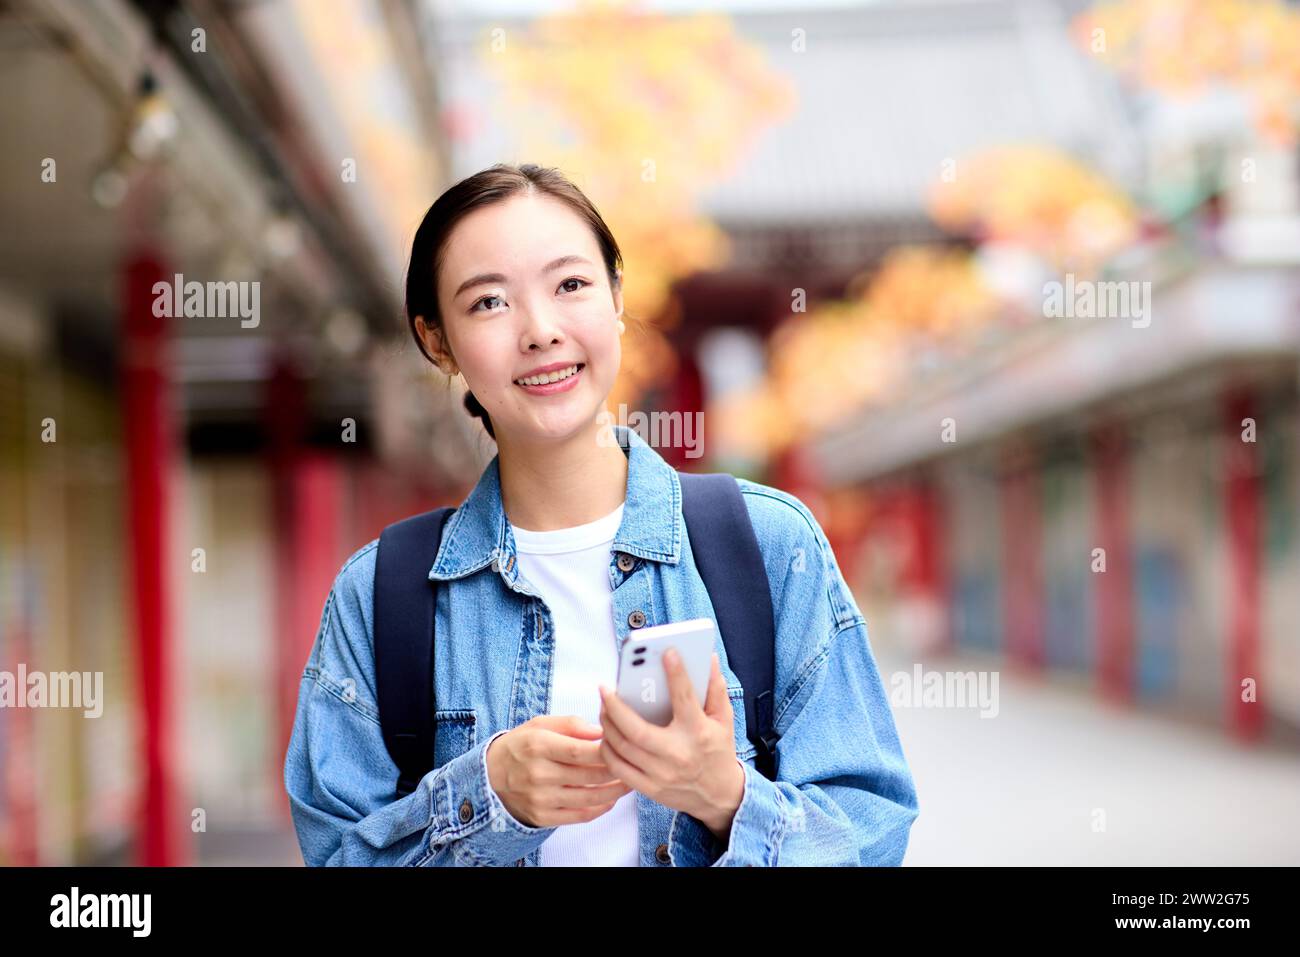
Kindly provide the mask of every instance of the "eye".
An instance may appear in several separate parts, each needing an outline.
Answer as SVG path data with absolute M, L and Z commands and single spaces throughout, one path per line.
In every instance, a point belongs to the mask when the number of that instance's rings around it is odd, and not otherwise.
M 569 291 L 575 292 L 583 287 L 591 285 L 591 283 L 578 277 L 571 277 L 560 283 L 560 288 L 562 289 L 569 283 L 576 282 L 582 284 L 577 288 Z
M 478 307 L 485 302 L 494 299 L 500 299 L 500 296 L 489 295 L 481 298 L 474 303 L 470 308 L 471 313 L 480 311 Z

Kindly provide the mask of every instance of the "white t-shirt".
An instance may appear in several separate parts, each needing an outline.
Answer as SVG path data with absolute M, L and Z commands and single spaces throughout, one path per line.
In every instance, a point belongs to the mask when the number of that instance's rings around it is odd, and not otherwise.
M 541 595 L 551 611 L 555 637 L 550 715 L 577 715 L 583 720 L 599 726 L 600 702 L 598 684 L 616 687 L 618 664 L 617 640 L 613 629 L 611 584 L 609 578 L 611 546 L 622 519 L 624 507 L 621 503 L 614 512 L 593 522 L 564 529 L 531 532 L 512 525 L 520 573 Z M 613 808 L 591 821 L 560 826 L 540 845 L 540 866 L 639 866 L 637 792 L 622 795 Z

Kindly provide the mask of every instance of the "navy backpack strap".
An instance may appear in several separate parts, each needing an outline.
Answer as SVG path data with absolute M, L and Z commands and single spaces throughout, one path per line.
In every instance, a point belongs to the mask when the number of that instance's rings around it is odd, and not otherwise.
M 695 560 L 713 606 L 730 666 L 743 685 L 747 735 L 757 750 L 755 766 L 766 778 L 775 779 L 777 736 L 773 727 L 775 655 L 775 628 L 771 595 L 763 558 L 740 487 L 729 473 L 679 473 L 683 496 L 682 508 Z
M 373 635 L 378 705 L 384 742 L 399 771 L 397 797 L 411 793 L 434 765 L 434 582 L 427 578 L 440 546 L 444 522 L 453 507 L 443 507 L 388 525 L 381 534 L 376 555 L 373 611 Z

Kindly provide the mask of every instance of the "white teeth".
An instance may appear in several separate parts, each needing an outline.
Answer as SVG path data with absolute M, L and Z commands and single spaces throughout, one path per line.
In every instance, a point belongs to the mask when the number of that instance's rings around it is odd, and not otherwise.
M 575 374 L 579 367 L 575 364 L 564 369 L 558 370 L 551 373 L 533 376 L 521 379 L 515 380 L 516 384 L 527 385 L 539 385 L 559 381 Z

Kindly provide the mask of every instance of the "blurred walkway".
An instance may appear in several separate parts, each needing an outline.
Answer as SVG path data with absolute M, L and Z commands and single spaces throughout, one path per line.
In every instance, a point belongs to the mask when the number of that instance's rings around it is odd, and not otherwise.
M 999 713 L 982 719 L 977 709 L 893 708 L 903 746 L 917 783 L 921 814 L 914 826 L 905 865 L 1300 865 L 1300 831 L 1294 820 L 1300 800 L 1300 753 L 1245 748 L 1214 731 L 1103 705 L 1089 691 L 1030 680 L 1003 669 L 999 679 Z M 956 658 L 924 665 L 924 669 L 973 670 L 998 667 L 997 662 Z M 911 671 L 914 662 L 876 652 L 887 692 L 893 671 Z M 1095 834 L 1092 824 L 1094 808 L 1105 809 L 1106 831 Z

